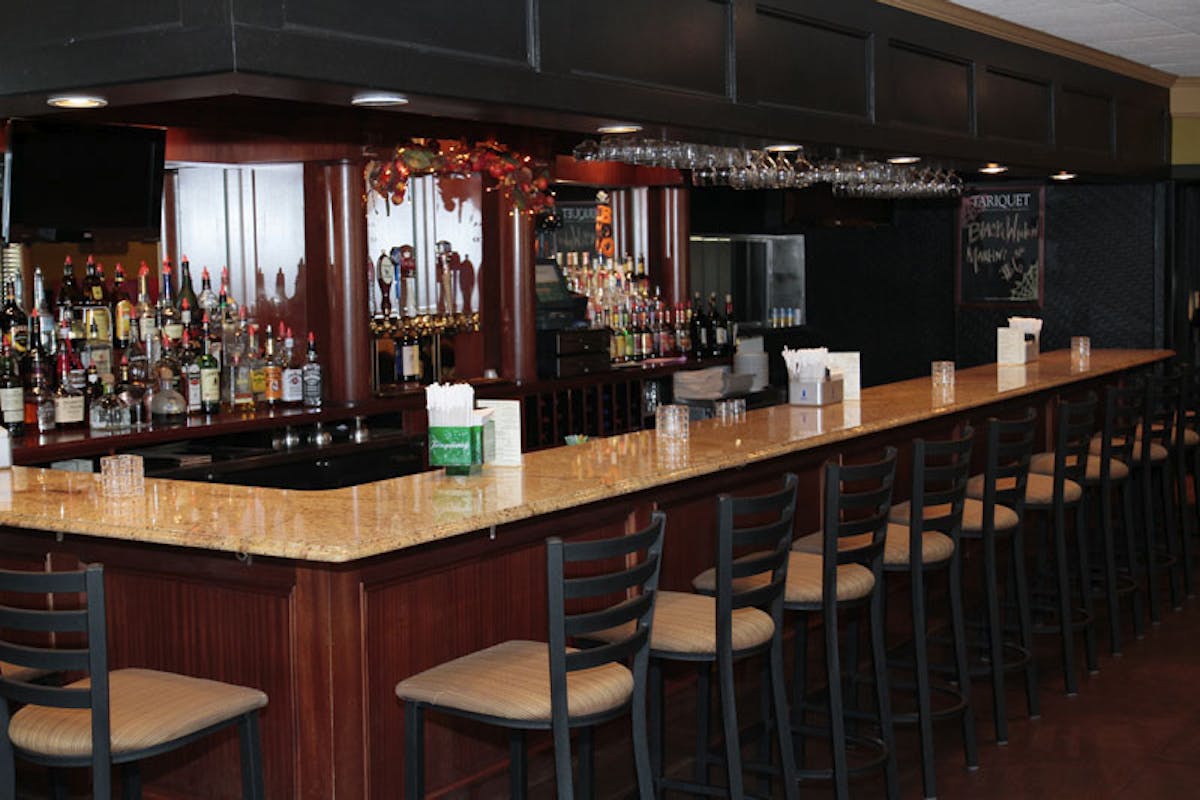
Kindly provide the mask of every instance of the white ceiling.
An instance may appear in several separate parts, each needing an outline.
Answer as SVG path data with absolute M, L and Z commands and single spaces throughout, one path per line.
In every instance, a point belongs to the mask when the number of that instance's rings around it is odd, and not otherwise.
M 1180 76 L 1200 76 L 1200 0 L 952 0 L 956 4 L 1106 52 Z

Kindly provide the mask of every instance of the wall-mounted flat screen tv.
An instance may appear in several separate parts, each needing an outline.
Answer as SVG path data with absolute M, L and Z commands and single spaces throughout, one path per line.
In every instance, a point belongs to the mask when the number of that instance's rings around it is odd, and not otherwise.
M 7 242 L 48 241 L 81 242 L 97 238 L 154 241 L 160 238 L 165 144 L 164 129 L 108 125 L 88 125 L 46 120 L 10 120 L 7 129 L 7 145 L 4 163 L 3 236 Z

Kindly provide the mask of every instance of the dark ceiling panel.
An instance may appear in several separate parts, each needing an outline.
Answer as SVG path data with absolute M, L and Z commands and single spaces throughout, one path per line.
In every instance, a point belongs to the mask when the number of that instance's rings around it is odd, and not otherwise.
M 890 88 L 890 118 L 895 122 L 957 133 L 967 134 L 971 132 L 972 65 L 967 61 L 947 54 L 900 42 L 888 42 L 886 75 L 881 74 L 880 83 L 886 80 Z
M 867 117 L 872 113 L 872 94 L 870 60 L 871 36 L 869 32 L 835 26 L 768 5 L 758 5 L 756 27 L 758 41 L 752 56 L 759 101 L 781 106 Z M 740 62 L 744 66 L 748 59 L 744 55 Z
M 1052 144 L 1052 89 L 1049 81 L 1012 74 L 1002 70 L 987 68 L 980 77 L 977 98 L 978 108 L 979 134 L 984 137 L 999 138 L 1043 144 Z

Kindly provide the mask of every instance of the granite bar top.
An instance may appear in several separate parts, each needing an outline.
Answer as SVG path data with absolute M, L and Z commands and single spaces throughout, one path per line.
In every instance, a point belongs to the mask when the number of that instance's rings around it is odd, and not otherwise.
M 1165 350 L 1095 350 L 1086 372 L 1071 368 L 1067 351 L 1050 352 L 1023 368 L 989 365 L 958 371 L 953 403 L 942 403 L 926 377 L 864 389 L 860 400 L 819 408 L 784 405 L 750 412 L 737 423 L 713 419 L 693 423 L 685 444 L 661 438 L 651 430 L 525 454 L 523 467 L 486 467 L 479 477 L 448 477 L 440 470 L 339 489 L 305 491 L 148 479 L 143 494 L 123 499 L 104 496 L 99 475 L 21 467 L 0 471 L 0 524 L 27 529 L 320 562 L 349 562 L 760 461 L 1055 388 L 1163 360 L 1174 354 Z

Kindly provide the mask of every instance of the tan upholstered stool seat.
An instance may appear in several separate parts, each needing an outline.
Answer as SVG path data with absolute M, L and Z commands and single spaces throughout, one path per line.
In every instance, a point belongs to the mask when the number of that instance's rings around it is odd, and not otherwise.
M 1152 462 L 1158 462 L 1165 461 L 1169 454 L 1167 449 L 1158 443 L 1151 442 L 1150 457 Z M 1102 434 L 1097 433 L 1092 437 L 1089 447 L 1090 454 L 1099 455 L 1102 450 Z M 1139 439 L 1134 442 L 1132 449 L 1132 459 L 1135 463 L 1139 463 L 1142 455 L 1141 450 L 1142 441 Z M 1118 436 L 1113 443 L 1121 447 L 1125 442 Z
M 981 533 L 983 529 L 983 504 L 978 500 L 967 498 L 964 503 L 962 522 L 962 531 L 970 533 Z M 1020 521 L 1015 511 L 998 503 L 994 508 L 994 530 L 999 531 L 1009 530 L 1016 527 Z M 903 525 L 910 524 L 911 504 L 906 501 L 892 506 L 889 515 L 889 521 Z M 926 508 L 927 518 L 943 517 L 949 514 L 951 508 L 946 504 Z
M 1186 426 L 1183 429 L 1184 447 L 1193 447 L 1200 443 L 1200 433 Z M 1142 427 L 1139 423 L 1137 427 L 1135 435 L 1139 441 L 1142 437 Z M 1153 425 L 1153 431 L 1160 432 L 1163 430 L 1163 426 L 1160 422 Z
M 1040 474 L 1030 473 L 1027 480 L 1025 496 L 1026 505 L 1032 507 L 1043 507 L 1053 504 L 1054 481 L 1052 476 Z M 967 485 L 967 493 L 970 498 L 979 499 L 983 498 L 985 477 L 977 474 L 969 479 Z M 1064 481 L 1064 502 L 1077 502 L 1082 496 L 1082 486 L 1068 479 Z M 1016 487 L 1016 477 L 999 478 L 997 487 L 998 491 L 1010 490 Z
M 662 653 L 716 654 L 716 601 L 714 596 L 672 591 L 659 591 L 656 597 L 651 633 L 651 651 Z M 774 632 L 774 624 L 770 615 L 757 608 L 748 607 L 734 610 L 732 614 L 731 637 L 733 650 L 738 651 L 754 647 L 769 641 Z M 605 641 L 624 639 L 632 632 L 632 622 L 620 627 L 589 634 L 589 638 Z
M 255 689 L 204 679 L 144 669 L 122 669 L 110 672 L 110 734 L 112 753 L 116 755 L 145 749 L 176 740 L 267 705 L 267 695 Z M 27 705 L 11 717 L 9 736 L 16 747 L 39 754 L 66 757 L 88 757 L 91 752 L 91 710 Z M 89 686 L 89 678 L 69 684 L 72 689 Z
M 11 680 L 23 682 L 31 682 L 51 673 L 47 670 L 15 665 L 7 662 L 0 661 L 0 674 L 6 678 Z
M 793 550 L 789 556 L 785 601 L 791 603 L 813 604 L 822 602 L 822 557 L 818 554 L 800 552 Z M 874 585 L 874 575 L 869 569 L 859 564 L 844 564 L 837 567 L 837 601 L 842 602 L 863 598 L 869 595 Z M 698 591 L 708 593 L 715 591 L 715 568 L 710 568 L 693 578 L 693 585 Z M 766 573 L 735 580 L 734 591 L 744 591 L 768 583 L 769 577 Z
M 886 533 L 884 552 L 884 565 L 889 566 L 900 566 L 910 564 L 910 530 L 907 524 L 889 523 Z M 952 557 L 954 550 L 953 539 L 940 532 L 928 531 L 923 534 L 922 545 L 922 563 L 937 563 Z M 811 553 L 822 553 L 824 534 L 819 531 L 796 539 L 793 544 L 793 550 Z M 858 536 L 846 537 L 839 540 L 839 549 L 850 550 L 861 548 L 870 544 L 871 534 L 867 533 Z
M 1051 451 L 1033 455 L 1030 464 L 1031 473 L 1047 475 L 1053 475 L 1055 454 Z M 1086 468 L 1085 482 L 1093 483 L 1100 481 L 1100 474 L 1101 460 L 1098 455 L 1089 455 Z M 1114 480 L 1123 480 L 1129 476 L 1129 467 L 1117 459 L 1110 459 L 1110 477 Z M 1074 466 L 1075 458 L 1069 457 L 1067 463 L 1068 467 Z
M 548 645 L 544 642 L 510 640 L 438 665 L 401 681 L 396 687 L 396 693 L 401 699 L 422 702 L 470 713 L 516 720 L 548 722 L 551 718 L 551 702 Z M 567 676 L 568 709 L 571 717 L 581 717 L 616 709 L 629 700 L 633 690 L 633 674 L 621 664 L 610 663 L 597 667 L 569 672 Z

